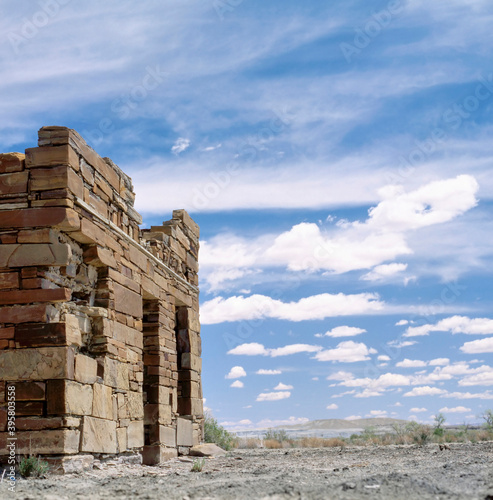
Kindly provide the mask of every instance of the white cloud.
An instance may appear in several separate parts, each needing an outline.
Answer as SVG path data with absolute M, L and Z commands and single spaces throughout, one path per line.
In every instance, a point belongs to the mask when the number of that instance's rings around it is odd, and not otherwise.
M 367 416 L 368 417 L 386 417 L 388 413 L 387 411 L 383 410 L 371 410 Z
M 392 359 L 389 356 L 385 355 L 379 355 L 377 359 L 380 361 L 389 361 Z
M 352 373 L 344 371 L 339 371 L 326 377 L 327 380 L 334 380 L 343 381 L 353 379 L 354 377 Z
M 483 385 L 488 386 L 493 385 L 493 370 L 489 371 L 486 371 L 467 376 L 460 380 L 458 383 L 459 386 L 468 386 Z
M 317 353 L 314 358 L 320 361 L 349 362 L 353 362 L 364 361 L 370 359 L 368 347 L 363 343 L 358 343 L 351 341 L 340 342 L 334 349 L 323 350 Z
M 233 366 L 230 371 L 225 377 L 227 379 L 234 379 L 243 377 L 247 376 L 246 372 L 243 367 L 239 366 Z
M 363 418 L 363 417 L 355 415 L 353 415 L 351 416 L 345 417 L 344 420 L 352 421 L 355 420 L 359 420 Z
M 446 391 L 444 390 L 428 386 L 425 386 L 421 387 L 416 387 L 412 389 L 412 390 L 408 392 L 403 394 L 404 397 L 425 396 L 429 396 L 438 395 L 446 393 Z
M 408 347 L 417 344 L 417 341 L 403 341 L 396 340 L 388 342 L 388 345 L 392 347 L 399 348 Z
M 262 344 L 256 343 L 246 343 L 238 346 L 228 351 L 228 354 L 239 355 L 268 355 L 268 351 Z
M 416 413 L 425 412 L 429 411 L 425 408 L 411 408 L 410 411 L 412 413 Z
M 362 392 L 355 394 L 354 398 L 361 398 L 376 397 L 381 396 L 384 394 L 379 390 L 375 390 L 366 388 Z
M 309 419 L 305 417 L 296 417 L 292 416 L 287 419 L 280 419 L 274 420 L 268 419 L 264 419 L 258 422 L 256 426 L 260 428 L 269 428 L 277 426 L 296 425 L 301 425 L 309 422 Z
M 326 408 L 326 409 L 331 410 L 337 410 L 339 408 L 337 404 L 334 403 L 329 405 Z
M 304 344 L 293 344 L 278 348 L 266 348 L 262 344 L 256 343 L 244 343 L 228 351 L 227 354 L 238 355 L 259 355 L 275 357 L 291 355 L 304 352 L 311 353 L 320 351 L 323 347 Z M 273 374 L 271 370 L 258 370 L 265 374 Z
M 396 275 L 397 274 L 406 270 L 408 266 L 407 264 L 399 263 L 393 263 L 389 264 L 385 264 L 379 265 L 375 267 L 369 272 L 361 277 L 362 280 L 371 281 L 378 281 L 387 279 Z
M 456 316 L 458 315 L 446 318 L 434 324 L 427 324 L 416 327 L 409 327 L 404 334 L 405 337 L 424 336 L 429 335 L 430 332 L 449 332 L 455 334 L 463 333 L 462 334 L 480 335 L 493 334 L 493 320 L 488 318 L 471 318 L 464 316 Z
M 446 413 L 466 413 L 471 411 L 471 409 L 463 406 L 457 406 L 459 407 L 451 408 L 445 407 L 440 409 L 439 412 Z
M 280 370 L 261 369 L 260 369 L 255 373 L 258 375 L 277 375 L 282 374 L 282 371 Z
M 176 155 L 178 155 L 190 147 L 190 141 L 189 139 L 180 137 L 175 142 L 171 149 L 171 152 Z
M 469 342 L 467 342 L 459 349 L 463 352 L 469 354 L 480 354 L 488 352 L 493 352 L 493 337 L 483 339 Z
M 486 391 L 482 393 L 459 392 L 454 392 L 445 394 L 440 396 L 442 398 L 469 399 L 476 399 L 493 400 L 493 393 L 489 392 L 490 391 Z
M 244 383 L 239 380 L 235 380 L 230 386 L 230 387 L 235 388 L 242 388 L 244 387 Z
M 449 364 L 450 363 L 450 359 L 448 358 L 438 358 L 431 360 L 429 363 L 430 366 L 445 366 Z
M 326 293 L 303 298 L 296 302 L 284 302 L 264 295 L 234 296 L 228 298 L 218 297 L 204 303 L 201 307 L 200 316 L 202 324 L 209 324 L 266 318 L 282 319 L 295 322 L 309 320 L 323 319 L 329 317 L 363 314 L 381 311 L 384 307 L 384 303 L 380 301 L 378 294 L 366 293 L 351 295 Z
M 395 326 L 403 326 L 408 324 L 410 322 L 407 320 L 401 320 L 396 323 L 395 322 Z
M 292 385 L 288 385 L 281 383 L 280 383 L 273 389 L 276 391 L 287 391 L 293 389 L 293 387 Z
M 345 326 L 340 326 L 332 329 L 326 332 L 323 336 L 336 338 L 341 337 L 349 337 L 358 335 L 366 332 L 366 330 L 361 328 Z
M 421 367 L 427 366 L 427 363 L 425 361 L 417 360 L 412 360 L 405 358 L 403 361 L 396 363 L 396 367 L 406 368 L 410 368 Z
M 279 392 L 262 393 L 257 396 L 256 401 L 276 401 L 288 398 L 292 395 L 289 391 L 281 391 Z

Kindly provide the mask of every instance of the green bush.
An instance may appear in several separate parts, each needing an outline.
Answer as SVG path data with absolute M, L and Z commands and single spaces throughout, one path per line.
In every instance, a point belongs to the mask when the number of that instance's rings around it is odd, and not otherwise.
M 268 429 L 266 433 L 264 435 L 264 440 L 275 440 L 281 443 L 285 441 L 288 441 L 289 439 L 288 435 L 285 430 L 279 430 L 277 431 L 273 429 Z
M 229 432 L 218 424 L 217 420 L 213 418 L 210 414 L 205 414 L 204 431 L 204 439 L 206 443 L 214 443 L 216 444 L 225 450 L 229 451 L 237 445 L 238 440 L 235 434 Z
M 31 457 L 23 457 L 19 463 L 19 472 L 23 478 L 31 477 L 42 477 L 48 472 L 49 468 L 49 464 L 45 461 L 40 460 L 39 457 L 29 456 Z
M 191 470 L 191 472 L 201 472 L 205 463 L 205 459 L 197 459 L 195 460 L 194 461 Z

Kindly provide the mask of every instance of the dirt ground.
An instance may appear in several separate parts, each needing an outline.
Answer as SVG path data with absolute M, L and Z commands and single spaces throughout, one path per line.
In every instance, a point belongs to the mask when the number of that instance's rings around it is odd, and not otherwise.
M 422 447 L 403 446 L 262 450 L 234 450 L 225 457 L 207 459 L 201 472 L 191 472 L 192 460 L 185 456 L 158 467 L 109 463 L 87 472 L 62 476 L 52 475 L 45 479 L 19 479 L 14 495 L 7 490 L 6 481 L 0 484 L 0 499 L 22 498 L 26 500 L 93 499 L 158 499 L 162 500 L 233 499 L 268 499 L 272 500 L 291 499 L 431 499 L 471 499 L 493 500 L 493 442 L 472 444 L 450 444 L 450 450 L 440 451 L 437 444 Z

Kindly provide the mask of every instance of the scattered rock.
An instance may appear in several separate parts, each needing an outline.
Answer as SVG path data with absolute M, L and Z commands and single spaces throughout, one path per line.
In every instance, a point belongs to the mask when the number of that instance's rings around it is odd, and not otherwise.
M 190 456 L 209 457 L 219 457 L 226 456 L 227 452 L 215 444 L 211 443 L 207 443 L 195 446 L 190 449 Z

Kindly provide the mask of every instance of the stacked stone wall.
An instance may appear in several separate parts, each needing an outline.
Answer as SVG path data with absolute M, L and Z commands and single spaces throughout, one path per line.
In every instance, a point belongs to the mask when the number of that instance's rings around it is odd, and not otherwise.
M 130 178 L 109 159 L 99 157 L 75 131 L 62 127 L 44 127 L 39 132 L 38 147 L 27 149 L 25 154 L 11 153 L 0 155 L 0 453 L 7 453 L 7 392 L 15 386 L 17 454 L 63 455 L 141 453 L 146 463 L 157 463 L 200 442 L 202 433 L 201 349 L 198 307 L 198 266 L 199 228 L 184 210 L 174 210 L 172 219 L 148 230 L 139 230 L 142 219 L 133 207 L 135 196 Z

